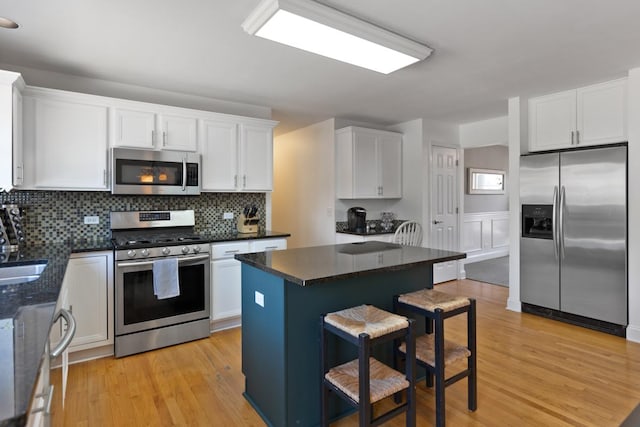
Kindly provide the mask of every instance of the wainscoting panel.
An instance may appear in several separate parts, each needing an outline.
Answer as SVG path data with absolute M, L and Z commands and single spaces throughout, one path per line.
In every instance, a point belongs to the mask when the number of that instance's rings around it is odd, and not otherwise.
M 467 253 L 467 257 L 464 261 L 465 264 L 508 255 L 509 241 L 509 211 L 495 212 L 469 213 L 464 214 L 463 229 L 463 238 L 464 246 L 463 250 Z

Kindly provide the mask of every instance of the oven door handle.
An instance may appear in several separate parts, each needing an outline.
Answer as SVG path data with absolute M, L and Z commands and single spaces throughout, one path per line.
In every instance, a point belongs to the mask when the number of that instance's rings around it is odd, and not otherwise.
M 146 261 L 144 262 L 121 262 L 117 263 L 117 267 L 131 267 L 152 266 L 155 261 Z M 179 258 L 178 260 L 179 264 L 183 262 L 192 261 L 204 260 L 209 258 L 209 254 L 205 255 L 201 255 L 190 257 Z

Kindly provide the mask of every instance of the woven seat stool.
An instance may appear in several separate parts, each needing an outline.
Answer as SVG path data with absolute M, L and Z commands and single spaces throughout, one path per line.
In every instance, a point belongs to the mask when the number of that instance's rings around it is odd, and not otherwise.
M 476 346 L 476 304 L 475 299 L 453 295 L 431 289 L 424 289 L 394 297 L 394 312 L 400 312 L 409 311 L 425 317 L 427 324 L 427 334 L 416 337 L 416 363 L 427 370 L 426 386 L 431 387 L 435 378 L 436 418 L 436 426 L 440 427 L 445 426 L 445 387 L 450 385 L 466 377 L 468 381 L 468 408 L 472 411 L 477 410 L 477 369 Z M 463 313 L 467 314 L 467 342 L 465 346 L 445 340 L 444 320 Z M 445 374 L 445 367 L 467 358 L 467 368 L 447 378 Z M 408 357 L 411 350 L 403 344 L 398 347 L 399 353 Z M 433 324 L 433 333 L 430 332 Z
M 416 423 L 415 400 L 415 343 L 414 320 L 385 311 L 370 305 L 361 305 L 321 316 L 321 395 L 321 426 L 325 427 L 329 425 L 329 399 L 332 392 L 359 411 L 359 426 L 376 426 L 402 413 L 406 413 L 406 425 L 413 427 Z M 394 348 L 403 338 L 409 350 L 404 373 L 398 371 L 371 356 L 372 347 L 385 342 L 395 341 Z M 328 365 L 329 346 L 328 332 L 358 347 L 358 358 L 330 369 Z M 404 402 L 373 418 L 373 404 L 391 396 L 398 396 L 403 391 L 407 391 Z

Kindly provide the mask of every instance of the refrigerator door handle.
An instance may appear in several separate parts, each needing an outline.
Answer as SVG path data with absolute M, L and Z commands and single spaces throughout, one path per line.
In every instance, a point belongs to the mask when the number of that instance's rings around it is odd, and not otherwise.
M 554 186 L 553 200 L 552 217 L 552 234 L 553 238 L 555 259 L 558 260 L 559 250 L 558 222 L 557 210 L 558 198 L 558 186 Z
M 562 186 L 560 191 L 559 212 L 559 227 L 558 238 L 559 242 L 560 254 L 561 259 L 564 259 L 565 255 L 564 233 L 565 199 L 565 188 L 566 187 Z

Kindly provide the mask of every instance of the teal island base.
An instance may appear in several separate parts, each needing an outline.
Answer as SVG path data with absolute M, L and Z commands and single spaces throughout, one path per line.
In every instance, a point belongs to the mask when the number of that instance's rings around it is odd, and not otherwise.
M 320 366 L 319 321 L 322 314 L 362 304 L 370 304 L 392 312 L 393 296 L 432 286 L 432 264 L 420 264 L 330 280 L 304 287 L 277 275 L 242 263 L 242 369 L 245 376 L 245 396 L 269 426 L 317 426 L 320 422 Z M 335 340 L 330 342 L 332 365 L 345 362 L 356 357 L 355 348 L 346 343 Z M 335 399 L 332 414 L 337 418 L 347 413 L 351 408 Z M 377 349 L 375 356 L 389 361 L 391 347 Z

